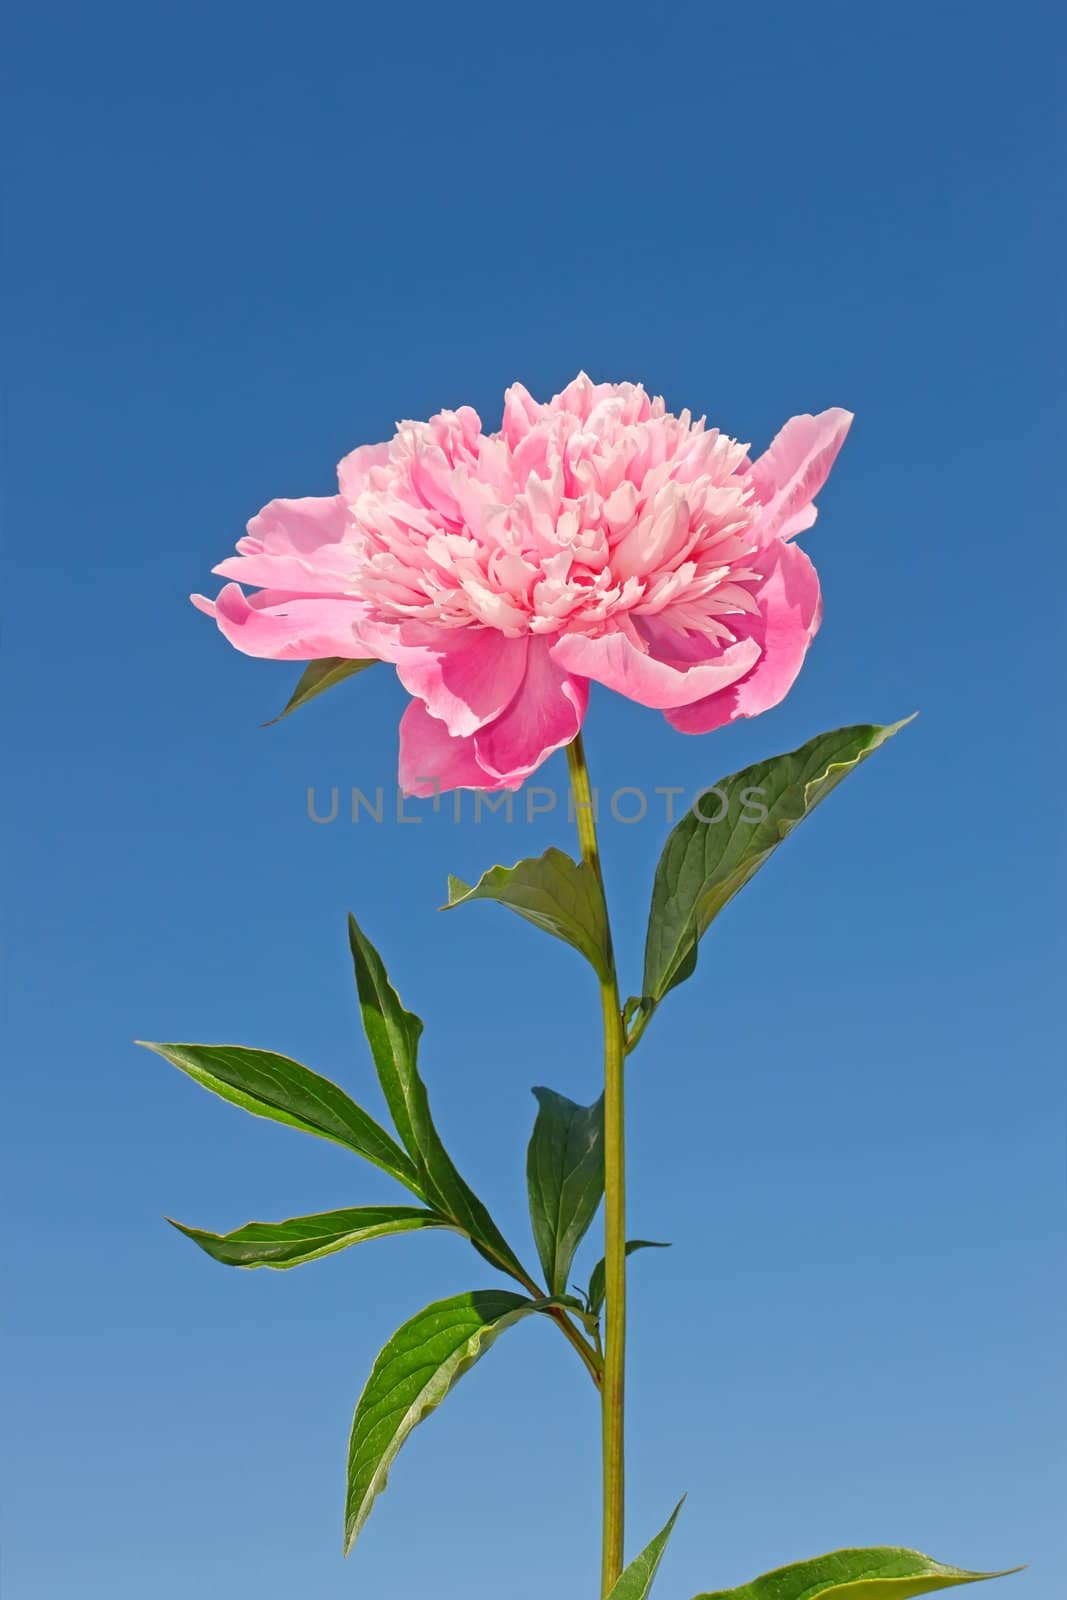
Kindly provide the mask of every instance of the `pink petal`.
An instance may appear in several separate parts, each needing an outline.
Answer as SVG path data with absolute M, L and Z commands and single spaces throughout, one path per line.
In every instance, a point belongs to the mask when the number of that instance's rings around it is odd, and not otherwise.
M 496 781 L 483 770 L 476 760 L 473 737 L 455 738 L 450 736 L 443 723 L 430 715 L 422 701 L 415 699 L 408 705 L 400 724 L 399 784 L 405 794 L 420 797 L 429 797 L 457 788 L 480 788 L 489 790 L 507 787 L 504 783 Z
M 375 654 L 359 639 L 357 631 L 365 610 L 358 601 L 331 597 L 307 597 L 267 589 L 247 598 L 235 582 L 223 587 L 214 604 L 197 594 L 191 597 L 198 609 L 214 615 L 221 632 L 235 648 L 253 657 L 291 660 L 308 660 L 335 656 L 356 659 Z
M 276 499 L 267 504 L 247 525 L 247 535 L 238 545 L 239 550 L 246 545 L 271 554 L 307 554 L 342 540 L 348 524 L 345 502 L 340 495 L 326 497 L 308 497 L 293 499 Z
M 349 504 L 355 501 L 364 490 L 370 487 L 373 469 L 385 465 L 389 460 L 390 446 L 388 442 L 379 444 L 360 446 L 345 456 L 337 467 L 341 502 Z
M 344 502 L 340 496 L 273 500 L 248 523 L 248 533 L 237 542 L 238 555 L 225 559 L 213 569 L 216 574 L 246 584 L 305 594 L 344 592 L 351 587 L 357 560 L 352 550 L 342 543 L 350 523 Z
M 853 420 L 853 414 L 840 408 L 831 408 L 817 415 L 798 415 L 786 423 L 767 450 L 751 467 L 751 480 L 764 509 L 755 525 L 754 534 L 763 545 L 773 538 L 790 537 L 815 521 L 812 501 L 824 484 Z
M 452 736 L 465 737 L 499 716 L 519 688 L 526 669 L 528 636 L 509 637 L 494 629 L 475 627 L 456 628 L 432 627 L 414 622 L 396 626 L 367 624 L 360 635 L 373 645 L 373 654 L 396 665 L 398 676 L 408 692 L 425 703 L 432 716 L 440 720 Z
M 530 641 L 525 679 L 505 713 L 474 736 L 478 764 L 502 787 L 516 787 L 556 749 L 571 742 L 580 730 L 588 699 L 588 683 L 574 678 L 553 660 L 547 641 L 536 637 Z
M 719 651 L 712 659 L 682 669 L 643 651 L 624 634 L 616 631 L 597 638 L 576 634 L 558 636 L 551 647 L 554 660 L 574 673 L 593 679 L 642 705 L 661 710 L 688 705 L 730 685 L 747 672 L 759 658 L 760 648 L 754 640 L 744 639 Z
M 311 559 L 293 555 L 250 554 L 228 557 L 212 569 L 216 575 L 247 585 L 307 595 L 326 594 L 342 595 L 351 589 L 355 563 L 351 554 L 338 545 L 319 552 Z
M 763 647 L 758 662 L 746 676 L 731 686 L 696 703 L 667 712 L 667 720 L 682 733 L 703 734 L 741 717 L 755 716 L 779 703 L 793 685 L 821 619 L 821 599 L 818 578 L 810 559 L 796 544 L 775 544 L 770 558 L 766 577 L 756 594 L 762 616 L 752 619 L 752 639 Z

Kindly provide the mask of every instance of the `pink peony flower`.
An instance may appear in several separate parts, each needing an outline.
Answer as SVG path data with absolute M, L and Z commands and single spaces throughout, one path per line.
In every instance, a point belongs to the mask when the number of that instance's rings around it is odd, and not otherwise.
M 637 384 L 594 384 L 583 373 L 548 404 L 537 403 L 519 383 L 507 390 L 501 431 L 487 436 L 471 407 L 400 425 L 391 442 L 356 449 L 339 463 L 337 496 L 272 501 L 251 521 L 235 555 L 213 570 L 230 580 L 214 602 L 192 597 L 236 648 L 255 656 L 306 661 L 322 657 L 375 658 L 392 663 L 412 699 L 400 728 L 400 782 L 406 793 L 423 795 L 458 787 L 515 788 L 581 728 L 591 679 L 665 715 L 673 727 L 697 734 L 774 707 L 791 688 L 821 617 L 816 569 L 792 539 L 815 521 L 814 497 L 825 481 L 852 419 L 843 409 L 793 417 L 754 464 L 743 445 L 685 413 L 675 416 Z

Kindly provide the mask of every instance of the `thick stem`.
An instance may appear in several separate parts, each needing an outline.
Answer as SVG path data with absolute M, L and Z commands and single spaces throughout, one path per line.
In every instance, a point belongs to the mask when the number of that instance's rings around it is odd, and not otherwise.
M 623 1079 L 626 1044 L 611 937 L 607 932 L 607 975 L 601 980 L 604 1044 L 605 1252 L 606 1282 L 604 1360 L 601 1394 L 602 1416 L 603 1506 L 602 1595 L 607 1596 L 622 1572 L 624 1555 L 624 1417 L 626 1301 L 624 1095 Z M 582 857 L 595 873 L 604 910 L 605 928 L 609 927 L 590 782 L 580 733 L 567 750 Z

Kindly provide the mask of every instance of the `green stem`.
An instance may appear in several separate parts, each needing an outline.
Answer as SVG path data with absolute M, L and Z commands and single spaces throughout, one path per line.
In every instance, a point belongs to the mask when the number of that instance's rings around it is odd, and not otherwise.
M 624 1106 L 623 1075 L 626 1044 L 611 937 L 607 931 L 607 976 L 600 981 L 604 1039 L 605 1259 L 606 1282 L 604 1360 L 601 1394 L 602 1416 L 603 1507 L 602 1595 L 607 1597 L 622 1571 L 624 1554 L 624 1410 L 626 1303 Z M 567 748 L 581 854 L 596 876 L 604 911 L 605 927 L 609 927 L 590 782 L 581 734 Z

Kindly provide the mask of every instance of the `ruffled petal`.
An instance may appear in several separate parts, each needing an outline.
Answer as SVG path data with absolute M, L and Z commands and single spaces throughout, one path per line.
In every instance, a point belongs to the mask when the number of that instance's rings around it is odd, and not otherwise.
M 573 672 L 594 680 L 644 706 L 661 710 L 688 705 L 732 684 L 750 670 L 761 653 L 755 640 L 743 639 L 714 653 L 711 645 L 707 646 L 710 659 L 688 666 L 674 664 L 640 648 L 623 632 L 612 632 L 597 638 L 576 634 L 557 636 L 550 648 L 555 662 Z
M 239 651 L 254 657 L 304 661 L 328 657 L 358 659 L 376 655 L 360 638 L 358 630 L 366 609 L 358 601 L 336 597 L 311 597 L 265 589 L 248 598 L 235 582 L 221 589 L 215 603 L 198 594 L 190 597 L 199 610 L 214 616 L 222 635 Z
M 696 703 L 667 711 L 667 720 L 679 731 L 699 735 L 742 717 L 753 717 L 779 703 L 791 689 L 822 618 L 819 581 L 814 566 L 798 545 L 777 543 L 767 559 L 767 575 L 756 593 L 761 616 L 751 619 L 751 638 L 760 648 L 759 660 L 753 668 L 735 684 Z
M 307 554 L 342 540 L 349 524 L 344 499 L 339 495 L 324 497 L 280 498 L 269 502 L 247 525 L 247 537 L 239 542 L 238 548 L 254 545 L 262 551 L 277 554 Z
M 573 676 L 554 661 L 546 641 L 535 638 L 530 641 L 525 678 L 504 714 L 473 737 L 478 763 L 499 787 L 516 787 L 557 749 L 571 742 L 579 732 L 588 703 L 588 683 Z
M 247 534 L 237 542 L 238 555 L 223 560 L 213 570 L 216 574 L 249 585 L 304 594 L 341 593 L 350 588 L 356 564 L 355 556 L 342 540 L 351 526 L 343 499 L 339 496 L 273 500 L 247 524 Z
M 373 654 L 395 665 L 401 682 L 410 694 L 424 702 L 432 716 L 442 721 L 450 735 L 464 738 L 498 717 L 512 699 L 524 678 L 529 640 L 526 635 L 513 638 L 489 628 L 435 628 L 419 623 L 396 625 L 366 624 L 362 636 L 374 646 Z
M 750 468 L 750 479 L 764 508 L 754 527 L 754 536 L 764 545 L 774 538 L 788 538 L 808 527 L 815 519 L 811 502 L 824 484 L 853 420 L 853 414 L 840 408 L 831 408 L 817 415 L 798 415 L 787 422 L 767 450 Z
M 372 486 L 374 469 L 385 466 L 389 459 L 390 445 L 386 442 L 372 445 L 359 446 L 342 458 L 337 470 L 341 498 L 343 503 L 352 504 L 364 490 Z

